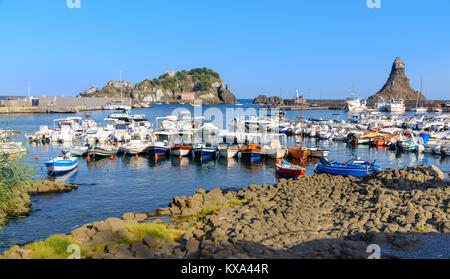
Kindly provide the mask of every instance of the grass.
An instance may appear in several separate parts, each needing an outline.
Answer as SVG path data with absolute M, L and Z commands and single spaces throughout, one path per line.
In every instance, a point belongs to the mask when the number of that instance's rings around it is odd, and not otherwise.
M 174 241 L 179 240 L 187 231 L 168 229 L 168 224 L 162 223 L 147 223 L 145 224 L 127 225 L 127 229 L 140 241 L 142 241 L 144 237 L 148 236 L 152 236 L 156 238 L 156 240 L 160 241 L 164 238 L 168 238 Z
M 78 244 L 72 237 L 68 236 L 54 236 L 42 241 L 35 242 L 27 244 L 23 247 L 23 250 L 30 250 L 30 257 L 33 259 L 66 259 L 73 253 L 68 253 L 67 250 L 68 247 L 73 244 Z M 0 258 L 8 258 L 9 255 L 17 251 L 18 247 L 13 247 L 2 255 L 0 255 Z

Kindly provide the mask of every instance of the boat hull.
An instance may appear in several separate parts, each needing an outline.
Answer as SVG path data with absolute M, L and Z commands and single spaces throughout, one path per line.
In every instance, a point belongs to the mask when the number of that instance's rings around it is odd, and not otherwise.
M 326 173 L 334 175 L 348 176 L 363 177 L 367 175 L 373 173 L 374 169 L 368 166 L 367 167 L 350 165 L 324 165 L 320 163 L 316 165 L 315 172 L 318 174 L 322 173 Z
M 78 158 L 74 158 L 73 160 L 66 160 L 52 161 L 54 160 L 45 163 L 49 173 L 55 174 L 59 174 L 69 172 L 73 170 L 77 167 L 78 163 Z
M 169 148 L 167 147 L 156 146 L 152 146 L 148 148 L 148 153 L 152 155 L 165 156 L 168 152 Z

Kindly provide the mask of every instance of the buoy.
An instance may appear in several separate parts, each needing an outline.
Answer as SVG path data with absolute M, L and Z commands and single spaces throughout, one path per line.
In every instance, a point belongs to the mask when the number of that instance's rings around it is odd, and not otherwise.
M 38 159 L 38 155 L 35 156 L 36 161 L 40 160 Z
M 228 158 L 227 156 L 227 162 L 231 161 L 230 160 L 229 156 Z
M 158 155 L 156 153 L 154 157 L 155 159 L 156 161 L 158 159 Z
M 182 155 L 180 153 L 179 158 L 179 160 L 182 160 Z
M 87 155 L 87 161 L 90 162 L 90 157 L 91 156 Z
M 137 155 L 136 153 L 135 158 L 138 159 L 139 157 L 138 153 Z
M 279 161 L 279 158 L 276 158 L 276 162 L 278 165 Z
M 203 161 L 203 157 L 200 157 L 200 161 Z
M 110 158 L 112 160 L 114 160 L 114 156 L 112 154 Z

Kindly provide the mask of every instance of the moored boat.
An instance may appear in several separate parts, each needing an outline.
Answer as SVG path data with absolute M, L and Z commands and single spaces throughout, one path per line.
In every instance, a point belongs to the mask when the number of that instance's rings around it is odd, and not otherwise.
M 53 159 L 46 162 L 45 164 L 47 168 L 49 173 L 54 174 L 59 174 L 69 172 L 73 170 L 77 167 L 78 163 L 78 159 L 77 157 L 73 157 L 70 153 L 67 153 L 62 156 L 59 156 Z
M 191 144 L 174 144 L 170 149 L 170 151 L 171 155 L 176 156 L 180 156 L 185 157 L 183 156 L 188 156 L 191 151 L 192 151 L 193 147 L 193 145 Z
M 307 149 L 311 152 L 311 156 L 314 157 L 318 158 L 323 157 L 327 157 L 329 154 L 330 150 L 323 147 L 311 147 Z
M 306 170 L 303 167 L 291 164 L 291 163 L 284 161 L 280 162 L 282 163 L 276 164 L 276 172 L 280 177 L 287 178 L 296 178 L 302 175 L 304 175 Z
M 241 158 L 251 160 L 256 160 L 261 159 L 262 152 L 260 147 L 256 146 L 256 144 L 251 143 L 247 146 L 242 147 L 240 151 L 241 153 Z
M 326 173 L 336 175 L 362 177 L 372 173 L 377 170 L 381 170 L 381 167 L 375 165 L 375 162 L 371 163 L 366 161 L 362 161 L 358 159 L 353 159 L 345 163 L 338 163 L 334 161 L 330 161 L 326 158 L 322 157 L 319 162 L 316 166 L 314 171 L 318 174 L 322 173 Z
M 232 158 L 236 156 L 238 153 L 240 149 L 239 145 L 233 145 L 223 144 L 219 144 L 218 147 L 218 149 L 220 157 L 228 158 Z
M 215 159 L 216 157 L 216 147 L 212 146 L 213 145 L 209 143 L 203 144 L 205 143 L 201 143 L 194 146 L 193 151 L 194 157 L 198 159 Z

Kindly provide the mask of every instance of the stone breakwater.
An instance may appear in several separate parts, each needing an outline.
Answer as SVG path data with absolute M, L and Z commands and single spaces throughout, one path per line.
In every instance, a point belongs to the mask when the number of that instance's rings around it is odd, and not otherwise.
M 421 166 L 416 168 L 390 169 L 362 178 L 322 175 L 304 176 L 294 180 L 281 179 L 277 185 L 252 185 L 238 191 L 224 191 L 216 188 L 208 192 L 200 189 L 190 197 L 175 197 L 168 207 L 158 209 L 156 213 L 140 214 L 127 213 L 120 217 L 84 225 L 65 236 L 82 247 L 82 258 L 106 259 L 141 258 L 306 258 L 368 258 L 367 248 L 369 244 L 389 245 L 402 249 L 409 249 L 420 244 L 413 234 L 431 233 L 438 235 L 450 233 L 450 183 L 444 180 L 443 173 L 436 167 Z M 4 255 L 10 258 L 22 258 L 33 257 L 33 251 L 14 247 Z M 398 256 L 381 254 L 384 259 Z M 169 221 L 163 221 L 164 217 L 170 217 Z
M 47 180 L 43 181 L 31 182 L 26 185 L 22 191 L 15 191 L 16 199 L 15 198 L 16 205 L 16 209 L 12 216 L 7 216 L 0 211 L 0 225 L 3 225 L 7 223 L 8 219 L 13 218 L 19 216 L 23 216 L 30 212 L 32 203 L 31 196 L 46 194 L 55 193 L 71 192 L 74 189 L 78 189 L 78 185 L 74 184 L 66 184 L 59 182 L 55 182 Z

